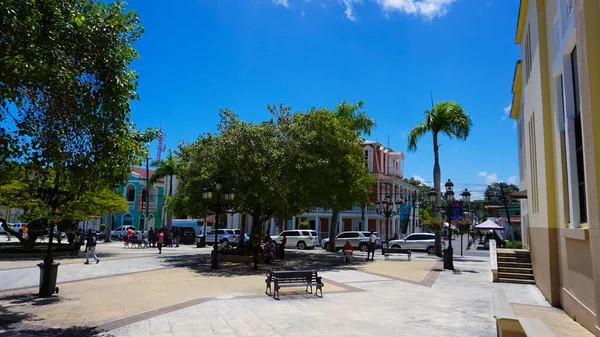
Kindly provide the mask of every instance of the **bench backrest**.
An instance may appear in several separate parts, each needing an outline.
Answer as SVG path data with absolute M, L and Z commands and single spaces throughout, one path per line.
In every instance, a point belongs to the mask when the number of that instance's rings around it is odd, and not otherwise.
M 317 271 L 308 271 L 273 271 L 271 274 L 273 279 L 277 279 L 278 283 L 305 283 L 303 282 L 310 283 L 316 281 L 317 277 Z

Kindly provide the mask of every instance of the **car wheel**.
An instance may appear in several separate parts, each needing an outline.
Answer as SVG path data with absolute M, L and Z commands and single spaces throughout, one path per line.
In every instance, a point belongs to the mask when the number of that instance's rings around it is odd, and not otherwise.
M 395 244 L 390 247 L 392 248 L 401 248 L 401 246 L 396 244 Z
M 427 253 L 430 254 L 435 254 L 435 247 L 433 246 L 429 246 L 427 249 Z
M 307 249 L 306 248 L 306 244 L 302 241 L 301 241 L 297 243 L 297 248 L 301 250 Z
M 359 249 L 362 253 L 363 252 L 367 251 L 367 247 L 368 247 L 366 243 L 362 243 L 359 245 Z
M 328 243 L 326 243 L 323 245 L 323 249 L 326 250 L 328 249 Z

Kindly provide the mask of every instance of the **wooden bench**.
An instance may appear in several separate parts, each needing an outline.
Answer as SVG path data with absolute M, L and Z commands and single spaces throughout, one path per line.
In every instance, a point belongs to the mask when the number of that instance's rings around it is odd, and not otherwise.
M 305 292 L 313 294 L 313 287 L 316 287 L 315 295 L 323 298 L 322 289 L 324 285 L 322 282 L 322 278 L 318 276 L 317 271 L 311 270 L 299 270 L 295 271 L 272 271 L 267 277 L 265 281 L 266 285 L 265 293 L 275 299 L 279 300 L 279 289 L 285 287 L 306 287 Z M 274 291 L 271 290 L 271 283 L 273 283 Z M 320 290 L 320 296 L 318 293 Z
M 406 255 L 408 256 L 408 261 L 411 261 L 411 251 L 410 249 L 398 248 L 382 248 L 382 253 L 385 257 L 385 260 L 388 260 L 391 254 Z

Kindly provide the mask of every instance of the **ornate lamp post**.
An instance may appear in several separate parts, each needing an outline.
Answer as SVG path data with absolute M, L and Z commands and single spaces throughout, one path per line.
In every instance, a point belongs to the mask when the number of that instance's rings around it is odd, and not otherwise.
M 382 201 L 375 202 L 376 210 L 377 214 L 386 218 L 386 235 L 389 242 L 389 233 L 387 230 L 389 219 L 394 216 L 399 214 L 400 210 L 400 205 L 403 203 L 399 200 L 397 200 L 396 203 L 392 202 L 390 194 L 387 194 Z
M 218 269 L 218 234 L 219 214 L 225 212 L 232 207 L 235 197 L 235 190 L 232 188 L 223 189 L 223 185 L 218 182 L 214 184 L 214 188 L 210 186 L 204 189 L 202 195 L 203 200 L 206 202 L 207 206 L 215 215 L 215 224 L 214 228 L 215 236 L 214 240 L 213 251 L 211 254 L 211 269 Z
M 470 226 L 467 222 L 463 224 L 459 224 L 459 230 L 461 237 L 461 258 L 463 255 L 463 248 L 464 242 L 463 238 L 464 234 L 469 232 Z M 461 194 L 463 203 L 466 207 L 467 211 L 467 221 L 469 217 L 469 210 L 470 198 L 471 194 L 466 187 L 465 189 Z M 462 209 L 461 211 L 461 217 L 463 214 Z
M 442 205 L 439 210 L 446 213 L 446 216 L 448 224 L 449 240 L 449 244 L 448 248 L 444 252 L 444 269 L 454 270 L 453 261 L 452 232 L 451 229 L 452 215 L 453 207 L 458 207 L 460 211 L 460 214 L 462 214 L 462 210 L 465 204 L 468 204 L 470 200 L 470 194 L 466 189 L 461 195 L 463 198 L 462 203 L 454 203 L 454 193 L 453 189 L 454 185 L 449 178 L 445 186 L 445 198 L 446 206 Z M 428 194 L 430 200 L 435 210 L 436 195 L 435 191 L 432 189 Z

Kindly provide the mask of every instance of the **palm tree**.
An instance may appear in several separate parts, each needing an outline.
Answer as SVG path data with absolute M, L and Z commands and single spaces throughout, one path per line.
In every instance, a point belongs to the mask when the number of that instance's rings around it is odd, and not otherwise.
M 472 121 L 470 116 L 464 110 L 462 106 L 454 102 L 437 102 L 430 111 L 425 111 L 425 121 L 421 122 L 410 131 L 408 138 L 408 151 L 413 152 L 417 150 L 417 144 L 421 137 L 426 134 L 431 133 L 433 137 L 434 167 L 433 171 L 434 181 L 434 190 L 437 196 L 435 205 L 436 211 L 436 218 L 441 218 L 441 191 L 440 187 L 441 181 L 441 173 L 439 161 L 439 150 L 438 135 L 443 134 L 452 139 L 466 140 L 472 126 Z M 438 230 L 435 237 L 435 248 L 437 256 L 441 255 L 441 232 Z
M 158 166 L 149 180 L 150 184 L 154 184 L 162 178 L 169 177 L 169 187 L 168 196 L 172 197 L 173 176 L 177 175 L 179 171 L 179 165 L 173 155 L 172 150 L 169 150 L 169 153 L 166 159 L 154 164 Z M 172 225 L 172 214 L 167 212 L 167 229 L 170 230 Z
M 370 135 L 371 129 L 375 127 L 376 125 L 375 121 L 363 110 L 364 102 L 360 101 L 354 104 L 344 100 L 342 104 L 337 104 L 333 114 L 337 119 L 349 122 L 350 128 L 358 133 L 363 134 Z M 329 228 L 329 236 L 334 243 L 337 233 L 340 210 L 336 209 L 332 209 L 332 217 Z M 335 250 L 335 244 L 328 245 L 328 250 L 334 252 Z M 361 220 L 364 221 L 364 213 Z

